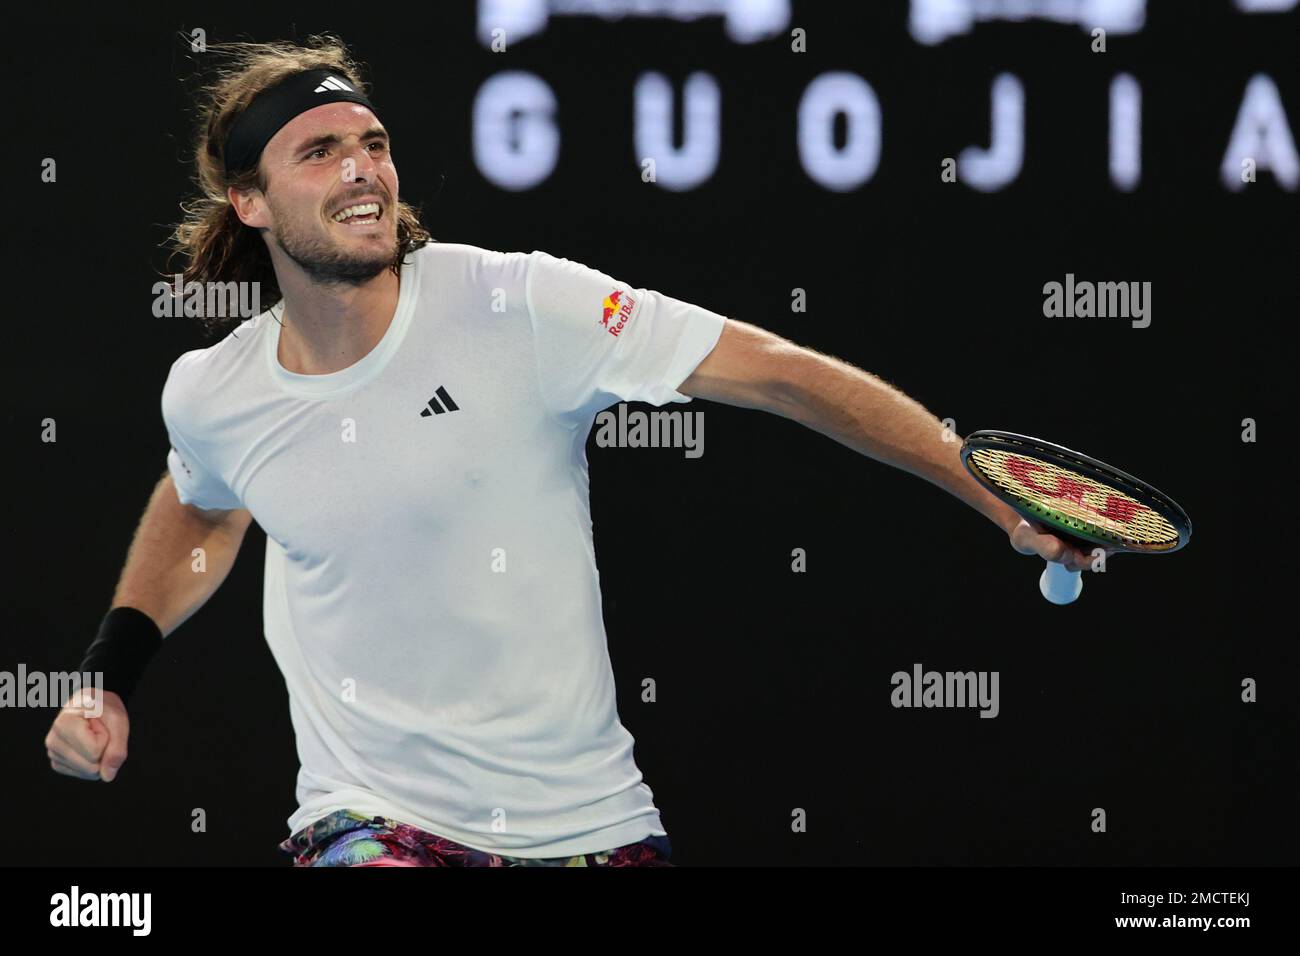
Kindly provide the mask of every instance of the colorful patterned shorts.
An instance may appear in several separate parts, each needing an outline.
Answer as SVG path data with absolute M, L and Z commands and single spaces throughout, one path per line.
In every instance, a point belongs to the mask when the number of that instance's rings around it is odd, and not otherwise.
M 509 857 L 470 848 L 407 824 L 379 816 L 371 817 L 349 810 L 342 810 L 331 813 L 294 834 L 279 845 L 281 850 L 293 856 L 295 867 L 430 866 L 434 867 L 479 866 L 497 867 L 508 866 L 586 867 L 670 866 L 671 844 L 666 836 L 651 836 L 639 842 L 604 851 L 568 857 L 531 859 Z

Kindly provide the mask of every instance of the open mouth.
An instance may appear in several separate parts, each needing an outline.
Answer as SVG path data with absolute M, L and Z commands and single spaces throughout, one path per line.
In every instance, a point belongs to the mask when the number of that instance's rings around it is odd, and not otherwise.
M 346 226 L 355 227 L 377 224 L 382 217 L 383 211 L 378 203 L 371 202 L 354 205 L 341 210 L 331 218 L 334 223 Z

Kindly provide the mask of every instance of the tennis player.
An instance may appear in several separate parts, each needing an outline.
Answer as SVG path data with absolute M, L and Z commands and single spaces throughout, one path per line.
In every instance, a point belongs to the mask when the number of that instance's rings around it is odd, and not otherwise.
M 251 520 L 266 530 L 263 627 L 286 683 L 300 766 L 284 850 L 298 866 L 434 865 L 668 866 L 672 847 L 617 711 L 593 545 L 585 445 L 595 414 L 616 402 L 681 403 L 699 397 L 783 415 L 880 461 L 919 475 L 970 504 L 1007 532 L 1015 550 L 1082 569 L 1089 556 L 1022 520 L 969 476 L 935 416 L 875 376 L 754 327 L 541 251 L 507 252 L 433 241 L 400 195 L 391 143 L 346 46 L 328 35 L 299 44 L 226 44 L 231 66 L 205 92 L 195 158 L 202 193 L 175 232 L 189 282 L 258 282 L 268 311 L 227 325 L 217 344 L 182 354 L 170 368 L 160 405 L 172 449 L 132 544 L 110 608 L 81 668 L 105 675 L 102 717 L 65 705 L 45 739 L 52 768 L 73 777 L 113 781 L 127 756 L 129 698 L 159 645 L 202 606 L 226 578 Z M 205 551 L 206 572 L 194 572 L 194 548 Z

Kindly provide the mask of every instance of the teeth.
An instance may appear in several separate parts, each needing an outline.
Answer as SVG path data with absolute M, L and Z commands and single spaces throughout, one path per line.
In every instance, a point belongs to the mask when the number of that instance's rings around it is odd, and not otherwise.
M 355 216 L 363 216 L 372 214 L 378 217 L 380 210 L 379 204 L 372 202 L 348 207 L 335 214 L 332 218 L 336 222 L 341 222 L 350 217 Z

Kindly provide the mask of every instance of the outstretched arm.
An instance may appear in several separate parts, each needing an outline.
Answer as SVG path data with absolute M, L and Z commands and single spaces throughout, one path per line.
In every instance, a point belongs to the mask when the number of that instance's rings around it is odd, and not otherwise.
M 1086 552 L 1028 522 L 982 487 L 960 462 L 961 437 L 946 431 L 941 422 L 920 404 L 875 375 L 751 325 L 729 318 L 717 345 L 677 390 L 683 394 L 743 407 L 760 409 L 794 420 L 862 454 L 925 479 L 970 505 L 1007 533 L 1016 551 L 1063 563 L 1070 571 L 1090 568 L 1092 558 Z

